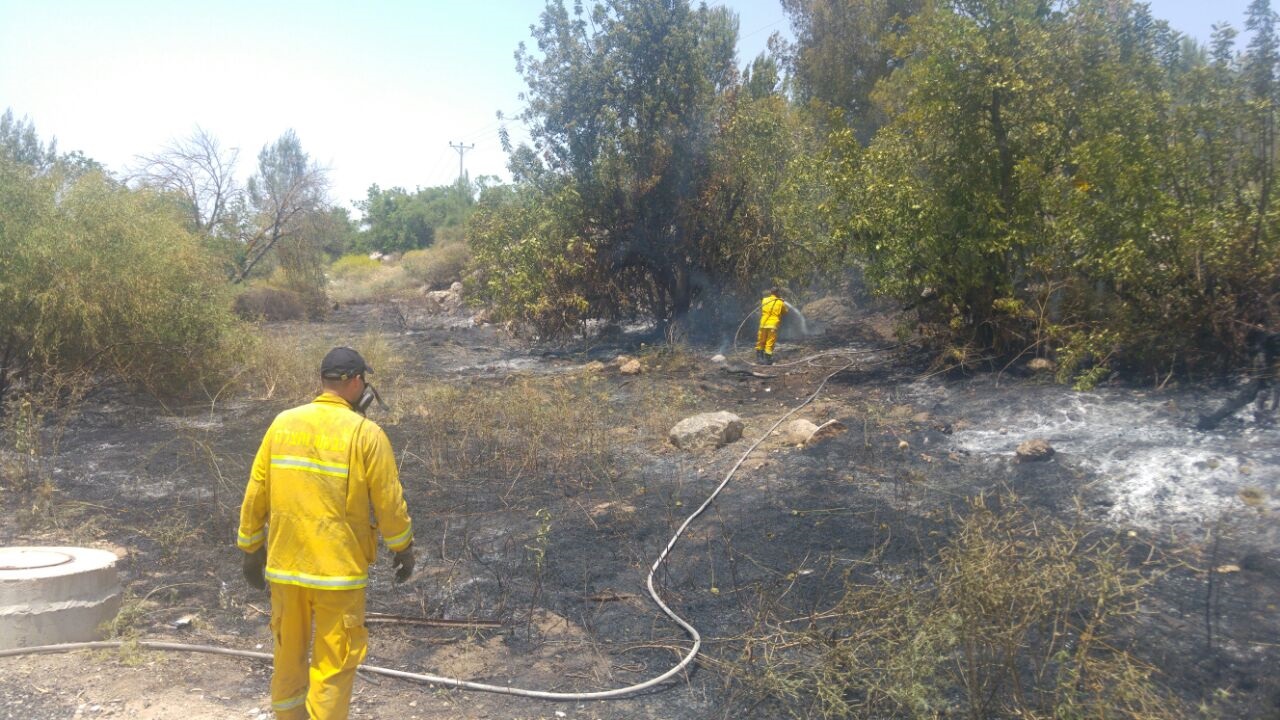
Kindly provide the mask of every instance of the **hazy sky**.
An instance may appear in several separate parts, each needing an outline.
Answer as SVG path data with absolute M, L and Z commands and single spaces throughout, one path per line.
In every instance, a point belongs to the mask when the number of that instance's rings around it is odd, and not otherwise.
M 449 142 L 476 146 L 464 156 L 468 172 L 507 178 L 495 111 L 516 115 L 523 83 L 514 68 L 513 53 L 544 5 L 540 0 L 419 0 L 415 2 L 352 2 L 233 0 L 197 3 L 177 0 L 0 0 L 0 106 L 32 120 L 44 140 L 56 135 L 61 151 L 81 150 L 118 173 L 132 164 L 137 154 L 157 151 L 170 139 L 189 135 L 197 124 L 240 153 L 241 175 L 252 172 L 258 150 L 292 127 L 313 159 L 330 168 L 333 198 L 343 204 L 363 197 L 370 183 L 410 188 L 446 184 L 457 177 L 459 156 Z M 1154 0 L 1152 13 L 1203 42 L 1214 22 L 1225 20 L 1242 29 L 1246 0 Z M 739 65 L 761 53 L 771 32 L 789 29 L 778 0 L 719 0 L 740 15 Z M 507 123 L 514 139 L 523 136 L 518 123 Z

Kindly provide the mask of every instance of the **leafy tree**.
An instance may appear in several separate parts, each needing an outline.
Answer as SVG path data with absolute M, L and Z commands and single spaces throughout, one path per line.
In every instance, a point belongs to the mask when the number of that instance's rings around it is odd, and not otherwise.
M 747 96 L 754 100 L 778 94 L 780 89 L 781 77 L 777 59 L 765 53 L 756 57 L 744 73 L 742 85 Z
M 747 291 L 753 300 L 760 288 L 779 282 L 804 286 L 817 281 L 847 260 L 841 246 L 832 242 L 829 230 L 819 222 L 818 206 L 826 194 L 826 175 L 821 142 L 804 115 L 776 94 L 757 95 L 756 75 L 745 79 L 740 90 L 727 94 L 708 165 L 708 172 L 701 198 L 695 237 L 704 270 L 727 288 Z
M 295 133 L 289 129 L 274 143 L 263 148 L 258 155 L 258 172 L 248 180 L 245 207 L 248 215 L 242 221 L 242 254 L 233 277 L 235 283 L 242 283 L 283 238 L 299 235 L 310 214 L 324 209 L 327 181 L 325 171 L 314 164 L 303 150 Z
M 814 102 L 823 109 L 838 109 L 863 142 L 867 141 L 885 119 L 872 100 L 872 93 L 877 83 L 888 75 L 900 61 L 894 50 L 894 38 L 906 31 L 908 20 L 925 6 L 924 0 L 781 0 L 796 40 L 784 50 L 796 99 L 802 103 Z M 825 123 L 830 116 L 823 112 L 814 116 L 821 123 Z
M 0 153 L 17 163 L 30 166 L 40 171 L 46 171 L 52 168 L 57 159 L 56 140 L 46 145 L 39 140 L 32 122 L 28 118 L 16 119 L 11 107 L 0 116 Z
M 341 206 L 332 206 L 320 212 L 308 214 L 304 234 L 310 237 L 323 253 L 331 259 L 336 259 L 346 255 L 356 246 L 358 225 L 351 217 L 348 209 Z
M 412 194 L 398 187 L 383 191 L 377 184 L 370 186 L 366 200 L 358 202 L 357 206 L 363 214 L 362 224 L 364 228 L 358 242 L 363 249 L 385 252 L 400 252 L 428 247 L 435 242 L 438 230 L 463 226 L 474 209 L 475 192 L 486 182 L 482 177 L 475 186 L 464 180 L 450 185 L 421 189 Z
M 1275 160 L 1269 94 L 1274 94 L 1274 52 L 1264 36 L 1236 67 L 1230 51 L 1233 34 L 1219 28 L 1207 54 L 1152 18 L 1144 4 L 1111 0 L 1082 0 L 1064 5 L 1036 0 L 955 0 L 931 6 L 915 16 L 897 54 L 906 59 L 874 92 L 888 120 L 865 149 L 851 132 L 832 135 L 831 187 L 836 198 L 820 205 L 836 233 L 858 252 L 876 289 L 916 308 L 924 325 L 952 347 L 1059 355 L 1064 373 L 1091 383 L 1114 367 L 1192 369 L 1240 356 L 1246 329 L 1273 326 L 1278 250 L 1270 235 L 1269 186 Z M 1254 16 L 1267 16 L 1260 2 Z
M 593 245 L 577 234 L 570 223 L 580 214 L 579 197 L 570 183 L 564 182 L 558 192 L 530 185 L 494 188 L 484 193 L 467 229 L 478 272 L 467 279 L 468 292 L 491 305 L 497 320 L 526 320 L 542 335 L 556 335 L 581 328 L 593 305 L 604 301 L 595 294 L 612 295 L 614 278 L 598 275 L 601 266 L 595 262 Z
M 1062 17 L 1040 0 L 967 0 L 928 9 L 915 18 L 900 54 L 910 59 L 876 91 L 890 119 L 867 150 L 859 177 L 843 183 L 854 195 L 846 201 L 855 210 L 841 231 L 856 242 L 867 262 L 868 277 L 881 291 L 908 301 L 926 294 L 937 301 L 929 307 L 932 317 L 969 330 L 977 343 L 986 347 L 997 341 L 995 300 L 1010 295 L 1031 243 L 1042 234 L 1042 218 L 1036 211 L 1035 187 L 1041 174 L 1060 165 L 1061 137 L 1058 116 L 1069 107 L 1068 88 L 1053 72 L 1060 61 L 1053 35 L 1061 29 Z
M 664 320 L 688 311 L 703 257 L 695 252 L 696 198 L 705 176 L 707 157 L 714 131 L 713 113 L 718 93 L 735 83 L 734 52 L 737 30 L 736 18 L 725 9 L 691 8 L 686 0 L 617 0 L 574 7 L 572 15 L 559 0 L 548 3 L 533 33 L 541 58 L 521 47 L 516 62 L 529 87 L 523 118 L 529 126 L 534 148 L 515 153 L 517 175 L 539 179 L 549 190 L 548 200 L 560 196 L 566 180 L 577 202 L 552 206 L 579 214 L 560 223 L 573 229 L 590 250 L 591 262 L 601 266 L 596 274 L 618 279 L 618 294 L 591 293 L 600 300 L 592 309 L 606 316 L 645 310 Z
M 360 245 L 366 249 L 384 252 L 400 252 L 429 246 L 434 241 L 434 228 L 428 219 L 427 206 L 416 194 L 411 195 L 399 186 L 385 191 L 375 184 L 370 186 L 366 200 L 358 202 L 357 206 L 363 215 L 362 223 L 366 228 L 360 238 Z

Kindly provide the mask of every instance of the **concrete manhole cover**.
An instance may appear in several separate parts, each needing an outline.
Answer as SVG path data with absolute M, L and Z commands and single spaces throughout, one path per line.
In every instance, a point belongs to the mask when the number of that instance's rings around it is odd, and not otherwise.
M 0 650 L 92 640 L 101 636 L 103 625 L 114 618 L 120 607 L 122 592 L 116 569 L 117 555 L 105 550 L 64 546 L 46 547 L 0 547 Z
M 30 570 L 57 566 L 72 562 L 74 558 L 69 554 L 62 552 L 50 550 L 26 548 L 0 548 L 0 571 L 11 571 Z

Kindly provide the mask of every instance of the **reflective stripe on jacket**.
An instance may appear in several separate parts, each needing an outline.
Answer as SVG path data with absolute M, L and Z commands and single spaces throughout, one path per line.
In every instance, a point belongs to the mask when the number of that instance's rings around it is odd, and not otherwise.
M 242 505 L 237 545 L 248 553 L 267 543 L 266 577 L 269 581 L 319 589 L 352 589 L 366 586 L 368 566 L 376 556 L 376 528 L 380 530 L 390 550 L 401 551 L 413 541 L 412 528 L 390 443 L 380 426 L 356 413 L 342 398 L 326 392 L 309 404 L 281 412 L 272 423 L 257 453 Z
M 776 296 L 771 294 L 762 300 L 761 313 L 760 328 L 777 328 L 782 317 L 787 311 L 784 301 Z

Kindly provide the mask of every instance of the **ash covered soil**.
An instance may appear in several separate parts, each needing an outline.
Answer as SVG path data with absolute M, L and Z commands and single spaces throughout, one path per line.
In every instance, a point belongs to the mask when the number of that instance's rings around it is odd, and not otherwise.
M 873 557 L 882 576 L 915 566 L 947 540 L 957 512 L 976 495 L 1015 492 L 1030 506 L 1063 516 L 1082 516 L 1126 541 L 1136 562 L 1152 553 L 1180 559 L 1150 589 L 1124 638 L 1191 706 L 1210 701 L 1219 717 L 1280 718 L 1280 622 L 1280 541 L 1274 521 L 1280 473 L 1280 431 L 1244 413 L 1210 434 L 1193 430 L 1195 412 L 1222 402 L 1228 390 L 1112 388 L 1080 394 L 1022 371 L 956 377 L 929 373 L 921 357 L 897 348 L 866 324 L 844 333 L 781 344 L 783 362 L 839 347 L 859 352 L 797 418 L 842 421 L 848 432 L 807 448 L 771 436 L 748 458 L 717 502 L 690 529 L 656 579 L 665 600 L 704 635 L 704 655 L 676 681 L 636 697 L 610 701 L 554 702 L 450 690 L 369 675 L 356 679 L 353 718 L 769 718 L 787 716 L 786 702 L 762 696 L 739 673 L 744 637 L 758 630 L 763 605 L 801 617 L 834 604 L 850 567 Z M 268 332 L 355 345 L 374 329 L 401 360 L 396 378 L 374 377 L 394 411 L 372 414 L 392 439 L 415 526 L 419 569 L 408 583 L 393 586 L 386 551 L 371 571 L 368 610 L 387 615 L 496 621 L 498 627 L 430 627 L 399 622 L 371 622 L 368 664 L 533 689 L 578 693 L 637 683 L 665 671 L 689 648 L 688 638 L 648 600 L 644 574 L 674 531 L 754 441 L 844 362 L 835 356 L 758 372 L 728 372 L 708 360 L 716 348 L 689 347 L 682 353 L 652 351 L 628 335 L 550 351 L 483 327 L 365 306 L 344 309 L 322 324 L 268 326 Z M 126 595 L 125 633 L 149 639 L 270 651 L 268 597 L 243 583 L 234 542 L 239 500 L 253 454 L 273 415 L 310 397 L 166 405 L 116 389 L 93 394 L 65 431 L 49 464 L 55 492 L 45 499 L 5 493 L 0 545 L 85 545 L 116 550 Z M 256 660 L 124 650 L 0 659 L 0 718 L 267 718 L 269 666 Z M 433 408 L 394 409 L 417 395 L 408 388 L 426 382 L 499 393 L 528 378 L 555 379 L 565 388 L 589 383 L 609 428 L 591 433 L 593 466 L 557 475 L 557 459 L 531 453 L 495 458 L 462 437 L 448 457 L 431 446 Z M 669 445 L 662 425 L 625 411 L 656 399 L 674 417 L 727 409 L 744 419 L 744 438 L 715 451 L 685 452 Z M 1049 463 L 1016 463 L 1014 447 L 1034 436 L 1046 439 L 1059 451 Z M 620 354 L 640 355 L 645 372 L 625 377 L 610 362 Z M 567 425 L 551 431 L 572 435 L 584 430 Z

